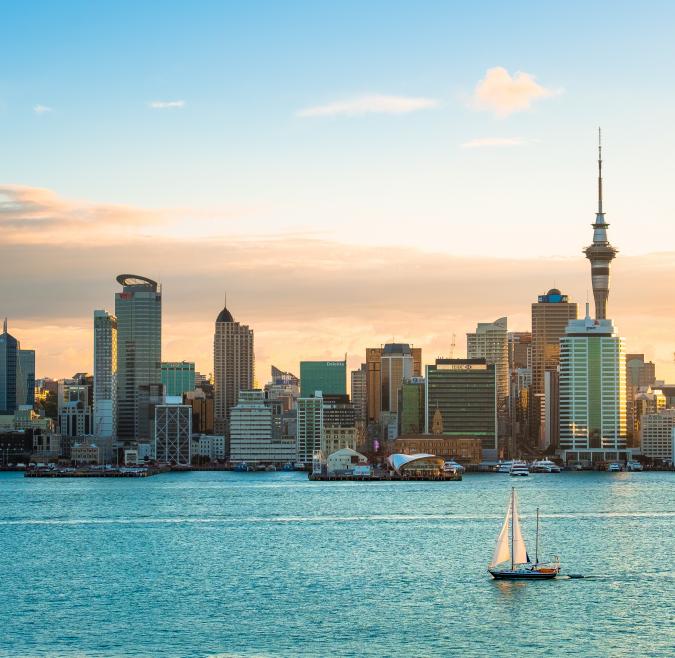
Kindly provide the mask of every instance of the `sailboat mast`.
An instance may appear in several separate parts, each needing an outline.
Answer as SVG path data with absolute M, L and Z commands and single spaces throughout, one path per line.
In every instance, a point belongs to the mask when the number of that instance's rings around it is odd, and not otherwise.
M 511 510 L 511 569 L 513 572 L 514 568 L 514 507 L 515 489 L 516 488 L 512 487 Z
M 535 564 L 538 564 L 538 555 L 539 533 L 539 508 L 537 508 L 536 511 L 536 534 L 535 557 Z

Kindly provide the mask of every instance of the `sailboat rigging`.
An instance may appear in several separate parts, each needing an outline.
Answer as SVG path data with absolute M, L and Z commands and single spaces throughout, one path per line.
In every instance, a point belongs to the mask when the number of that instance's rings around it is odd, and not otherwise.
M 539 507 L 537 511 L 535 557 L 534 563 L 530 560 L 522 533 L 518 511 L 515 488 L 512 488 L 510 501 L 507 511 L 488 570 L 495 579 L 553 579 L 560 573 L 560 565 L 558 560 L 551 563 L 539 563 Z M 498 566 L 510 561 L 510 569 Z

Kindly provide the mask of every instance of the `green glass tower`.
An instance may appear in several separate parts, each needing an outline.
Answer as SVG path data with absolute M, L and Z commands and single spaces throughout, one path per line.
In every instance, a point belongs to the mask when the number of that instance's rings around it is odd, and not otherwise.
M 165 388 L 165 395 L 170 396 L 181 396 L 187 392 L 194 391 L 195 387 L 195 362 L 180 361 L 182 362 L 162 362 L 161 367 L 161 382 Z
M 346 395 L 346 360 L 342 361 L 302 361 L 300 364 L 300 384 L 301 388 L 300 397 L 306 398 L 314 395 L 316 391 L 321 391 L 324 396 L 329 395 Z

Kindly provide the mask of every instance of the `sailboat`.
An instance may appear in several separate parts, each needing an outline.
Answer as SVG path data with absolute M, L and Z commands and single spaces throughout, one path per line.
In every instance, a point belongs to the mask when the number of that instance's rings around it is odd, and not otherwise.
M 560 565 L 558 559 L 552 563 L 539 563 L 539 511 L 537 507 L 537 519 L 536 550 L 534 563 L 530 560 L 521 531 L 520 521 L 518 513 L 515 489 L 512 487 L 511 498 L 507 511 L 488 570 L 495 579 L 553 579 L 560 573 Z M 502 565 L 510 561 L 510 565 L 506 567 Z

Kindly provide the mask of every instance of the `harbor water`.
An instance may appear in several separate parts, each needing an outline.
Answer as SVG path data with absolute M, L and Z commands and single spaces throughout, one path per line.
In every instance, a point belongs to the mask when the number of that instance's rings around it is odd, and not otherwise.
M 666 472 L 534 474 L 524 479 L 495 474 L 466 474 L 462 482 L 309 482 L 305 473 L 169 473 L 142 479 L 31 479 L 16 473 L 0 473 L 0 621 L 0 656 L 648 656 L 675 656 L 675 474 Z M 513 485 L 517 488 L 527 548 L 534 555 L 534 509 L 541 507 L 541 552 L 560 555 L 563 572 L 581 574 L 587 578 L 534 582 L 496 582 L 486 571 Z

